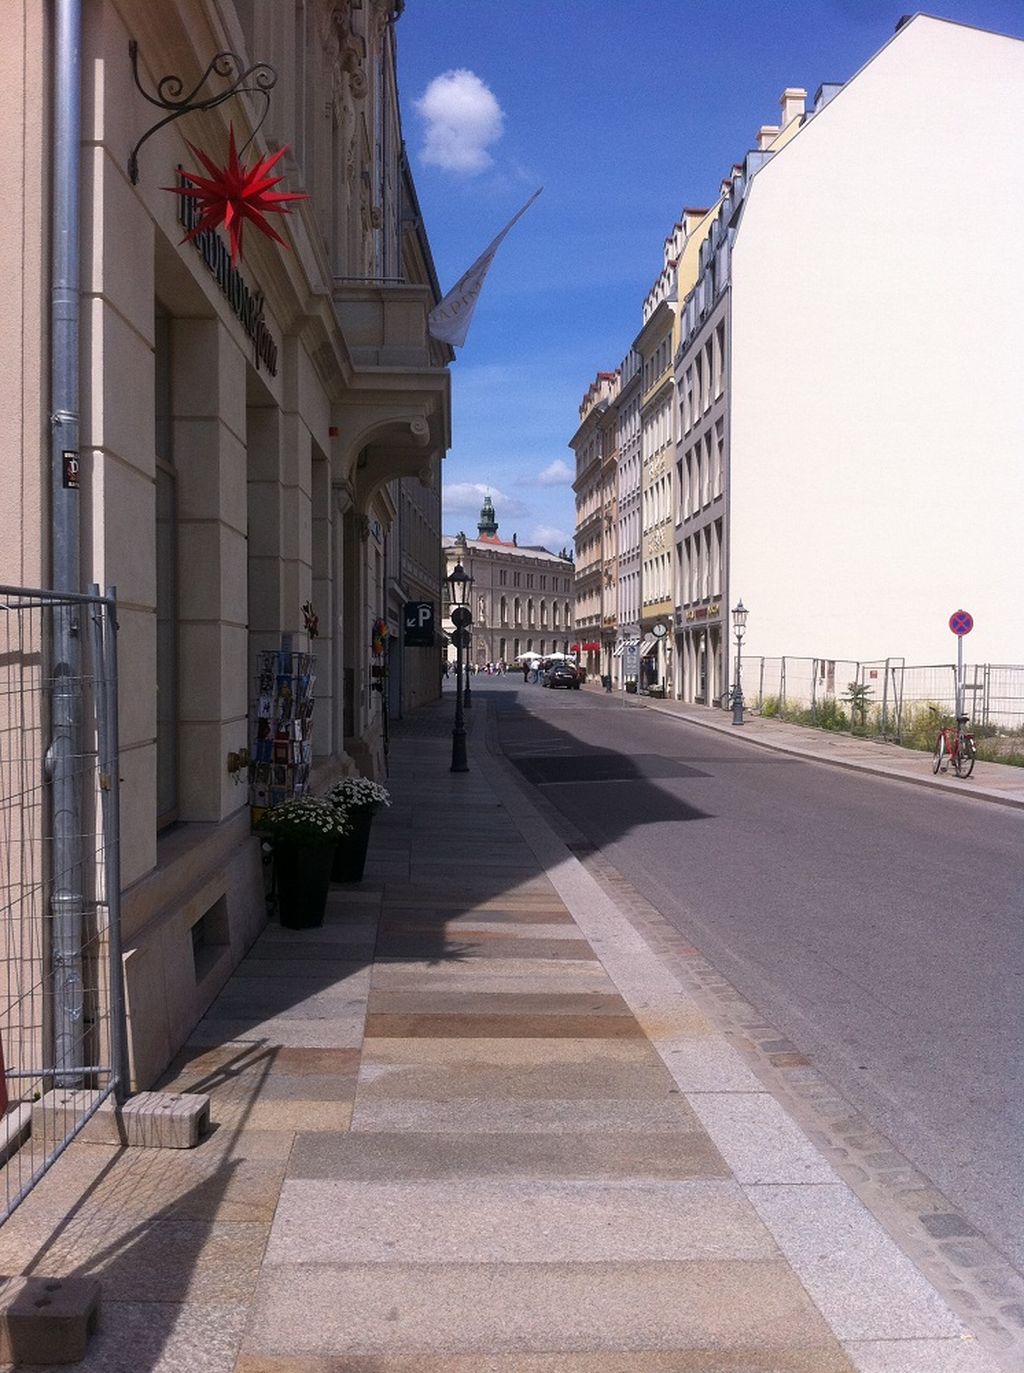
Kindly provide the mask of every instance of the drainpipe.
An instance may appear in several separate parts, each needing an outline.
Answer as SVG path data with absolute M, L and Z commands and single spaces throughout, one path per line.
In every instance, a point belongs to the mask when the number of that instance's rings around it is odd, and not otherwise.
M 80 592 L 78 460 L 79 452 L 79 192 L 81 117 L 81 0 L 54 0 L 55 36 L 52 133 L 51 396 L 51 587 L 57 592 Z M 54 997 L 54 1080 L 57 1087 L 80 1087 L 84 1033 L 82 972 L 83 896 L 83 814 L 81 774 L 82 738 L 81 625 L 88 607 L 74 604 L 54 608 L 52 634 L 52 736 L 47 760 L 52 793 L 51 955 Z

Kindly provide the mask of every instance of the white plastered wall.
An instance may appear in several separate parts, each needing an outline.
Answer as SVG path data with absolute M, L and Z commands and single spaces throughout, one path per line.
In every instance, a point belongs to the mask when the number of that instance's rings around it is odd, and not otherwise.
M 966 646 L 970 661 L 1024 662 L 1024 599 L 1021 595 L 1021 523 L 1024 512 L 1024 407 L 1020 401 L 1024 321 L 1024 201 L 1016 174 L 1024 119 L 1024 43 L 920 16 L 911 21 L 754 179 L 734 251 L 732 303 L 731 600 L 742 597 L 750 610 L 747 652 L 857 657 L 904 655 L 910 663 L 952 661 L 956 648 L 946 620 L 960 606 L 972 611 L 977 625 Z

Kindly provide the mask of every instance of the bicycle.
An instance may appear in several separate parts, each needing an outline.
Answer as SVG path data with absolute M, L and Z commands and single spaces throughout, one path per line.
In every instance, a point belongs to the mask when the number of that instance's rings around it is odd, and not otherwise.
M 976 759 L 976 745 L 974 735 L 966 727 L 970 717 L 965 714 L 955 716 L 955 724 L 940 727 L 933 753 L 933 775 L 947 770 L 948 764 L 945 760 L 951 763 L 958 778 L 968 778 L 972 774 Z M 941 712 L 932 711 L 941 718 Z

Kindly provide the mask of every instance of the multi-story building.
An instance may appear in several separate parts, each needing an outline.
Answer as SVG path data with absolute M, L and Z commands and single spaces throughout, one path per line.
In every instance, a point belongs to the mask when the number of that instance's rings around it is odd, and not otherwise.
M 1015 402 L 1014 362 L 1024 314 L 1024 284 L 1016 269 L 1024 244 L 1024 226 L 1013 216 L 975 243 L 949 205 L 982 204 L 1012 152 L 1024 107 L 1024 42 L 920 14 L 902 23 L 888 43 L 847 84 L 822 86 L 808 110 L 802 90 L 784 91 L 780 125 L 761 130 L 757 145 L 728 180 L 700 259 L 700 276 L 685 300 L 677 375 L 682 401 L 679 461 L 684 494 L 679 527 L 682 695 L 712 700 L 731 680 L 724 616 L 741 597 L 750 612 L 746 645 L 751 654 L 776 653 L 940 661 L 953 655 L 948 616 L 965 606 L 976 618 L 970 647 L 981 661 L 1019 662 L 1024 648 L 1024 606 L 1005 570 L 1007 550 L 1015 546 L 1024 494 L 1018 474 L 1024 417 Z M 950 494 L 970 472 L 971 538 L 950 537 Z M 991 99 L 954 108 L 950 91 L 985 88 Z M 972 404 L 972 376 L 984 390 L 984 403 Z
M 576 477 L 573 486 L 576 504 L 576 586 L 575 620 L 581 659 L 590 675 L 610 675 L 616 642 L 617 598 L 615 549 L 617 540 L 616 506 L 617 414 L 618 372 L 601 372 L 591 384 L 579 407 L 580 424 L 569 445 L 575 454 Z
M 374 622 L 389 623 L 402 596 L 439 600 L 437 469 L 449 439 L 449 348 L 429 339 L 426 317 L 439 295 L 401 137 L 393 33 L 402 6 L 382 0 L 351 4 L 306 0 L 281 23 L 277 6 L 244 0 L 192 0 L 185 6 L 89 0 L 79 44 L 45 5 L 0 5 L 0 115 L 17 168 L 0 206 L 0 261 L 8 288 L 0 334 L 7 365 L 0 376 L 0 418 L 8 466 L 0 525 L 0 582 L 31 587 L 118 587 L 122 908 L 134 1080 L 149 1086 L 200 1018 L 265 919 L 262 867 L 238 759 L 256 735 L 256 652 L 289 646 L 317 657 L 310 788 L 318 791 L 344 770 L 380 771 L 386 662 L 374 653 Z M 284 189 L 309 193 L 274 221 L 281 243 L 248 226 L 238 259 L 216 228 L 184 241 L 197 219 L 185 198 L 167 191 L 198 165 L 186 139 L 223 165 L 232 126 L 246 162 L 283 147 Z M 177 76 L 187 92 L 208 72 L 203 97 L 231 84 L 211 62 L 226 50 L 270 67 L 269 106 L 241 93 L 167 123 L 139 93 Z M 423 699 L 437 683 L 436 656 L 428 675 L 419 659 L 399 667 L 396 705 Z M 70 578 L 52 565 L 51 470 L 54 517 L 81 551 Z M 69 384 L 50 392 L 50 352 Z M 85 127 L 74 124 L 80 94 Z
M 692 224 L 704 211 L 686 210 L 664 243 L 662 271 L 643 302 L 643 326 L 632 346 L 640 361 L 641 491 L 641 612 L 640 678 L 647 688 L 664 691 L 671 677 L 671 638 L 665 631 L 673 612 L 673 551 L 675 407 L 673 361 L 677 342 L 678 320 L 677 268 L 679 256 Z
M 640 356 L 632 348 L 619 367 L 620 384 L 617 400 L 617 561 L 616 568 L 618 641 L 613 652 L 613 676 L 616 686 L 622 686 L 622 650 L 624 643 L 631 639 L 639 642 L 641 635 L 641 393 L 642 372 Z
M 574 567 L 567 553 L 554 554 L 542 547 L 520 545 L 516 534 L 510 542 L 500 539 L 493 502 L 488 495 L 481 510 L 477 538 L 467 538 L 464 532 L 444 539 L 443 550 L 446 577 L 459 562 L 473 580 L 470 592 L 473 615 L 471 661 L 478 666 L 497 662 L 513 663 L 522 653 L 570 653 L 574 637 Z M 443 626 L 450 636 L 453 627 L 447 615 Z M 449 660 L 455 662 L 455 648 L 448 648 Z
M 708 704 L 720 701 L 725 690 L 729 627 L 729 604 L 726 593 L 727 483 L 727 391 L 730 258 L 745 194 L 754 172 L 798 130 L 807 92 L 789 87 L 781 96 L 782 124 L 758 129 L 756 149 L 722 181 L 720 197 L 686 247 L 680 267 L 681 314 L 680 343 L 675 360 L 679 431 L 676 452 L 677 472 L 675 630 L 677 646 L 674 692 L 680 699 Z

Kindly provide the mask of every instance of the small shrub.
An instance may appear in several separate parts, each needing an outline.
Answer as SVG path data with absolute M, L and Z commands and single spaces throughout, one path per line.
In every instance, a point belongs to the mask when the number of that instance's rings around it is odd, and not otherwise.
M 843 731 L 849 729 L 850 719 L 834 696 L 826 696 L 817 703 L 816 712 L 816 723 L 819 728 L 831 731 Z
M 905 747 L 932 753 L 939 729 L 950 726 L 954 723 L 952 714 L 947 713 L 934 702 L 926 702 L 904 708 L 900 722 L 900 735 L 899 742 Z
M 868 709 L 871 703 L 872 688 L 866 684 L 853 681 L 847 684 L 847 694 L 841 699 L 850 706 L 851 719 L 861 726 L 862 733 L 866 730 Z
M 763 699 L 760 711 L 762 717 L 769 718 L 773 718 L 779 716 L 779 700 L 777 696 L 768 696 Z

